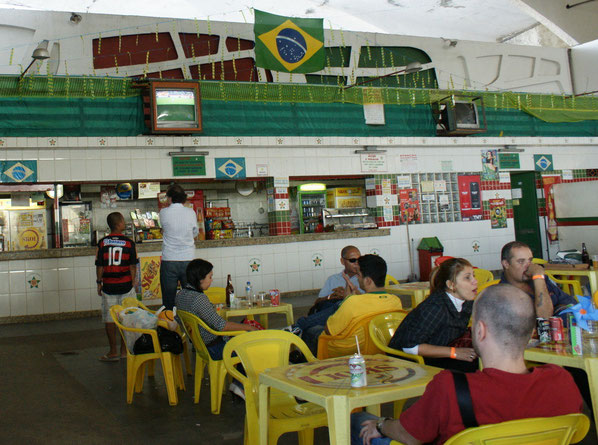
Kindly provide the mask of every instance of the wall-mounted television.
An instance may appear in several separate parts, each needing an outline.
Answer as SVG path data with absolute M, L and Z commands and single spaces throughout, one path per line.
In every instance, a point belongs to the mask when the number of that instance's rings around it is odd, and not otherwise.
M 449 96 L 433 104 L 433 111 L 437 124 L 437 135 L 467 135 L 486 131 L 486 121 L 483 101 L 481 97 L 474 97 L 461 100 L 456 100 L 455 96 Z
M 152 133 L 193 133 L 202 131 L 201 110 L 200 91 L 198 82 L 153 81 L 150 84 L 151 123 Z

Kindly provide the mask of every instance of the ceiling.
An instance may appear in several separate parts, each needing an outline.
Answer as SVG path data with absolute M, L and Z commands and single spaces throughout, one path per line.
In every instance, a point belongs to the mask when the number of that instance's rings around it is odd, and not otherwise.
M 569 10 L 565 9 L 565 0 L 337 0 L 257 0 L 253 1 L 225 0 L 215 2 L 186 0 L 0 0 L 0 8 L 5 8 L 104 14 L 130 15 L 240 22 L 254 22 L 251 7 L 280 15 L 324 18 L 325 27 L 348 30 L 493 42 L 505 42 L 557 46 L 559 40 L 570 46 L 586 41 L 596 39 L 593 13 L 598 13 L 598 2 L 591 2 Z M 592 30 L 581 39 L 574 37 L 570 28 L 586 28 L 578 23 L 586 17 L 592 18 L 587 27 Z M 536 34 L 540 31 L 558 37 L 557 41 L 550 39 L 545 43 L 532 36 L 527 39 L 512 40 L 516 36 Z M 574 12 L 578 18 L 572 24 L 559 19 L 562 14 L 571 17 Z M 577 3 L 581 0 L 570 0 L 570 3 Z

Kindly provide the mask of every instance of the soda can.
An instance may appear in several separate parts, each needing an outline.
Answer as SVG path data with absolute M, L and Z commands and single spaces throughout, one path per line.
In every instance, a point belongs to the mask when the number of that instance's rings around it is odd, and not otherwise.
M 550 317 L 549 319 L 551 335 L 552 342 L 560 342 L 564 340 L 564 335 L 563 322 L 561 318 L 557 317 Z
M 540 343 L 549 343 L 552 337 L 551 336 L 550 324 L 548 319 L 540 317 L 536 319 L 537 327 L 537 333 Z
M 350 357 L 349 362 L 350 379 L 351 387 L 362 387 L 367 386 L 367 381 L 366 366 L 364 358 L 357 353 Z
M 279 306 L 280 302 L 280 291 L 277 289 L 272 289 L 268 292 L 270 293 L 271 301 L 271 305 L 274 306 Z

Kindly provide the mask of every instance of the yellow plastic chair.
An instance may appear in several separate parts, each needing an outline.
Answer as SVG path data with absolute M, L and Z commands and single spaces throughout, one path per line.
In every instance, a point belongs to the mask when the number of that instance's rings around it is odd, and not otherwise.
M 474 275 L 477 281 L 479 286 L 490 281 L 494 280 L 494 277 L 491 271 L 484 269 L 476 268 L 472 271 L 474 271 Z
M 553 275 L 549 273 L 545 272 L 546 275 L 553 281 L 560 286 L 562 290 L 577 299 L 577 295 L 583 295 L 583 293 L 580 282 L 576 279 L 558 279 Z
M 355 321 L 352 327 L 341 334 L 333 336 L 323 332 L 318 338 L 317 358 L 321 360 L 327 358 L 351 355 L 357 352 L 357 347 L 355 343 L 355 336 L 357 335 L 359 343 L 360 349 L 362 355 L 369 355 L 381 353 L 380 349 L 375 345 L 370 336 L 368 327 L 371 320 L 382 313 L 378 312 L 364 317 Z
M 268 368 L 274 368 L 288 365 L 289 354 L 292 348 L 296 348 L 305 356 L 308 361 L 315 361 L 314 357 L 305 344 L 299 337 L 288 332 L 276 330 L 250 331 L 244 335 L 233 338 L 226 344 L 223 354 L 224 363 L 228 372 L 244 385 L 246 409 L 244 444 L 249 445 L 257 444 L 259 435 L 258 414 L 258 378 L 260 373 Z M 284 433 L 298 431 L 300 445 L 313 445 L 314 428 L 328 425 L 326 411 L 321 407 L 312 403 L 306 403 L 298 404 L 293 396 L 275 389 L 270 389 L 268 429 L 268 444 L 276 445 L 280 436 Z M 240 362 L 243 367 L 246 375 L 241 374 L 234 366 Z
M 241 334 L 247 331 L 216 331 L 212 329 L 202 320 L 194 314 L 182 310 L 178 310 L 177 315 L 182 321 L 183 329 L 194 346 L 196 354 L 194 393 L 194 402 L 196 405 L 199 401 L 201 387 L 205 365 L 208 364 L 208 371 L 210 379 L 211 403 L 211 412 L 214 414 L 220 414 L 222 396 L 226 375 L 226 371 L 222 360 L 213 360 L 209 354 L 208 350 L 200 334 L 200 326 L 214 335 L 221 336 L 232 336 Z
M 590 421 L 584 414 L 577 413 L 553 417 L 521 419 L 494 424 L 485 425 L 464 430 L 458 433 L 445 442 L 445 445 L 528 445 L 564 445 L 580 442 L 586 435 L 589 429 Z M 400 445 L 400 442 L 392 440 L 390 445 Z
M 390 285 L 394 285 L 399 284 L 399 281 L 391 275 L 387 274 L 385 278 L 385 287 L 389 286 Z
M 188 349 L 188 344 L 185 332 L 179 327 L 176 331 L 181 337 L 183 344 L 183 353 L 187 375 L 192 375 L 192 371 L 190 357 Z M 150 309 L 141 301 L 136 298 L 132 297 L 127 297 L 122 300 L 122 307 L 133 307 L 137 306 L 151 313 L 155 313 L 156 311 Z M 152 368 L 150 374 L 153 375 L 153 364 L 151 364 Z
M 548 262 L 549 261 L 539 258 L 533 258 L 532 261 L 532 263 L 539 264 L 547 264 Z
M 123 339 L 125 339 L 124 332 L 128 332 L 148 334 L 152 337 L 153 347 L 156 352 L 134 355 L 125 341 L 127 352 L 127 403 L 131 405 L 133 397 L 133 392 L 139 393 L 142 391 L 146 365 L 151 364 L 156 360 L 160 360 L 164 376 L 169 401 L 170 405 L 178 405 L 178 399 L 177 388 L 185 391 L 185 387 L 179 355 L 161 351 L 156 329 L 142 329 L 126 327 L 119 322 L 116 310 L 117 306 L 111 306 L 110 311 L 111 317 L 118 328 Z M 153 365 L 148 369 L 148 375 L 153 375 Z
M 598 307 L 598 291 L 596 291 L 593 295 L 593 303 L 595 307 Z
M 384 353 L 415 362 L 424 365 L 424 358 L 418 355 L 410 354 L 404 352 L 390 347 L 388 345 L 396 330 L 408 313 L 407 311 L 398 311 L 385 314 L 381 314 L 373 318 L 369 324 L 369 334 L 376 347 Z M 402 412 L 406 399 L 394 401 L 394 417 L 398 418 Z
M 486 282 L 481 285 L 478 285 L 478 294 L 483 290 L 490 286 L 498 284 L 500 281 L 500 279 L 496 279 L 491 281 Z
M 212 304 L 226 304 L 226 289 L 222 287 L 211 287 L 204 291 L 204 292 Z

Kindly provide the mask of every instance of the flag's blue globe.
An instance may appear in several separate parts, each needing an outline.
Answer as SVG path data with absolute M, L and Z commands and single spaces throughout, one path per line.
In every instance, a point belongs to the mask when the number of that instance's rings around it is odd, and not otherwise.
M 19 181 L 23 180 L 26 176 L 27 174 L 25 170 L 22 166 L 17 166 L 13 168 L 12 172 L 12 176 L 15 180 Z
M 297 30 L 290 28 L 285 28 L 279 32 L 276 38 L 276 44 L 280 56 L 286 63 L 295 63 L 300 61 L 305 56 L 307 49 L 307 45 L 304 37 Z

